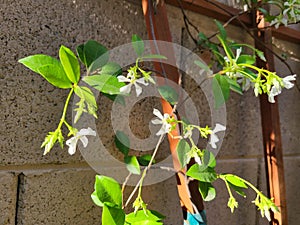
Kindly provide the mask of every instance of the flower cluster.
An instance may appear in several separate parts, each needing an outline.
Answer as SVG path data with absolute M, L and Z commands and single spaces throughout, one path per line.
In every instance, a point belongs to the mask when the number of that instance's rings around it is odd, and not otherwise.
M 279 212 L 279 210 L 278 208 L 273 201 L 273 199 L 270 199 L 265 196 L 262 194 L 258 194 L 256 198 L 253 202 L 258 208 L 260 210 L 261 214 L 262 217 L 266 216 L 266 218 L 270 221 L 271 221 L 270 210 L 274 212 Z
M 127 82 L 128 84 L 120 88 L 120 93 L 125 94 L 129 94 L 131 91 L 132 86 L 134 86 L 136 90 L 136 94 L 137 98 L 142 92 L 142 87 L 138 84 L 141 84 L 145 86 L 148 86 L 149 82 L 154 83 L 156 83 L 155 82 L 151 76 L 151 72 L 147 72 L 142 69 L 138 66 L 138 60 L 136 64 L 136 65 L 128 69 L 128 72 L 126 77 L 122 75 L 118 76 L 118 81 L 121 82 Z
M 259 75 L 254 81 L 255 82 L 254 86 L 254 90 L 255 96 L 258 96 L 258 94 L 267 93 L 269 97 L 269 99 L 268 97 L 269 102 L 273 103 L 275 102 L 274 97 L 280 94 L 283 88 L 289 89 L 293 87 L 294 85 L 292 82 L 296 80 L 296 75 L 290 75 L 283 78 L 281 78 L 276 75 L 272 73 L 268 76 L 263 81 Z
M 294 23 L 295 23 L 300 20 L 300 7 L 299 0 L 289 0 L 287 1 L 283 1 L 283 5 L 281 7 L 282 12 L 279 15 L 275 16 L 271 16 L 272 20 L 270 22 L 270 26 L 275 26 L 275 28 L 277 28 L 282 24 L 285 26 L 287 26 L 289 22 Z

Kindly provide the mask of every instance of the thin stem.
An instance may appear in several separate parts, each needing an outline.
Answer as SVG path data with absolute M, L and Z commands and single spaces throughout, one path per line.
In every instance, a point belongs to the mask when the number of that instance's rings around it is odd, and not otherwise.
M 139 188 L 139 197 L 141 193 L 141 187 L 144 179 L 146 175 L 148 170 L 149 170 L 152 165 L 154 159 L 158 151 L 158 149 L 163 139 L 164 135 L 163 133 L 160 137 L 158 142 L 156 146 L 152 156 L 147 167 L 145 168 L 141 177 L 139 181 L 136 185 L 134 189 L 128 198 L 124 206 L 122 207 L 125 208 L 127 206 L 134 195 L 135 193 L 138 189 Z
M 126 185 L 129 180 L 130 176 L 131 178 L 132 173 L 130 172 L 125 179 L 125 180 L 122 185 L 122 191 L 121 189 L 122 193 L 122 207 L 123 205 L 123 200 L 124 202 L 123 195 L 124 197 L 124 192 Z
M 60 130 L 62 125 L 64 124 L 62 123 L 66 123 L 65 119 L 68 106 L 69 102 L 74 91 L 74 88 L 72 88 L 69 93 L 67 98 L 63 109 L 63 113 L 59 123 L 57 129 Z

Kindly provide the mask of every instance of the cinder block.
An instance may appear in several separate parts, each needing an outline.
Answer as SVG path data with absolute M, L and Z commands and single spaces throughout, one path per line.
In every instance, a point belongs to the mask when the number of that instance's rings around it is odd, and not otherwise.
M 17 176 L 11 173 L 7 173 L 1 172 L 0 175 L 0 225 L 11 225 L 15 224 L 16 203 L 17 195 L 17 186 L 18 180 Z
M 283 151 L 284 155 L 295 154 L 299 155 L 300 131 L 300 114 L 299 112 L 300 108 L 300 104 L 298 103 L 300 98 L 300 94 L 299 90 L 300 86 L 299 74 L 296 78 L 295 86 L 289 90 L 284 89 L 278 97 L 278 101 L 280 114 L 280 119 L 281 131 L 282 139 Z M 300 52 L 300 48 L 298 44 L 294 43 L 294 44 L 279 40 L 275 40 L 275 44 L 280 47 L 286 49 L 287 52 L 294 52 L 295 55 Z M 275 67 L 277 74 L 283 77 L 291 75 L 286 66 L 280 61 L 275 57 Z M 300 69 L 299 62 L 295 61 L 288 57 L 287 62 L 290 66 L 294 73 L 298 73 Z
M 298 176 L 300 169 L 300 158 L 298 157 L 286 157 L 285 156 L 284 161 L 285 180 L 286 186 L 287 210 L 288 215 L 288 219 L 289 225 L 296 225 L 300 224 L 300 212 L 299 203 L 300 195 L 299 191 L 300 187 L 299 177 Z
M 47 132 L 55 130 L 60 117 L 67 94 L 67 90 L 58 90 L 46 82 L 43 78 L 27 69 L 16 61 L 21 58 L 29 55 L 41 53 L 57 57 L 60 45 L 64 45 L 75 51 L 75 46 L 91 39 L 95 39 L 110 48 L 130 42 L 132 34 L 138 34 L 145 38 L 146 34 L 141 6 L 124 1 L 95 0 L 87 2 L 83 0 L 75 1 L 36 1 L 26 0 L 22 2 L 5 0 L 0 2 L 0 16 L 1 26 L 0 43 L 2 50 L 0 65 L 0 80 L 1 84 L 0 95 L 0 105 L 1 111 L 0 120 L 6 122 L 0 124 L 0 140 L 1 144 L 0 159 L 0 165 L 14 164 L 57 163 L 65 163 L 83 160 L 79 153 L 70 158 L 66 149 L 62 150 L 57 146 L 46 157 L 42 157 L 40 146 Z M 70 110 L 67 118 L 72 119 Z M 100 104 L 99 109 L 106 108 Z
M 101 220 L 101 208 L 93 204 L 90 195 L 93 191 L 95 173 L 91 170 L 79 170 L 53 171 L 46 173 L 29 173 L 25 174 L 21 186 L 21 190 L 19 202 L 18 217 L 18 223 L 23 224 L 74 224 L 82 225 L 89 224 L 100 224 Z M 148 186 L 143 189 L 143 200 L 147 203 L 149 208 L 158 211 L 167 216 L 165 224 L 180 224 L 182 220 L 181 210 L 177 190 L 175 176 L 163 182 Z M 125 188 L 127 194 L 129 195 L 132 187 Z M 131 204 L 126 210 L 132 212 Z
M 18 213 L 18 224 L 42 224 L 83 224 L 100 224 L 101 218 L 100 216 L 101 210 L 98 206 L 94 205 L 89 195 L 93 192 L 94 184 L 95 172 L 88 170 L 78 170 L 54 171 L 46 173 L 26 173 L 21 184 Z

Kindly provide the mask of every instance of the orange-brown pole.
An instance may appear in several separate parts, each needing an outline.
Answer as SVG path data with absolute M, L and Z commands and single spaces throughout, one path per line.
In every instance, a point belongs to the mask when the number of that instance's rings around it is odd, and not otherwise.
M 157 1 L 158 3 L 154 6 L 152 0 L 142 0 L 142 5 L 146 24 L 148 33 L 149 39 L 154 41 L 158 40 L 172 42 L 171 34 L 168 21 L 166 9 L 163 1 Z M 185 170 L 180 168 L 180 164 L 176 152 L 176 148 L 178 141 L 178 139 L 171 138 L 180 135 L 178 126 L 168 137 L 169 144 L 171 153 L 173 158 L 174 169 L 178 171 L 177 176 L 177 184 L 178 192 L 182 207 L 186 212 L 194 213 L 193 205 L 189 193 L 190 193 L 188 187 L 184 174 Z M 174 67 L 168 64 L 154 62 L 155 70 L 159 72 L 158 76 L 163 73 L 167 79 L 172 81 L 178 84 L 180 76 L 178 70 Z M 175 59 L 173 49 L 165 49 L 168 51 L 164 51 L 164 49 L 159 49 L 160 52 L 156 52 L 156 48 L 152 48 L 154 54 L 162 54 L 168 58 L 168 61 L 175 62 Z M 172 115 L 173 113 L 173 109 L 171 105 L 163 99 L 161 100 L 163 112 Z M 164 48 L 161 45 L 160 48 Z
M 280 213 L 271 214 L 272 218 L 270 225 L 288 225 L 287 215 L 286 200 L 283 160 L 279 114 L 278 105 L 278 99 L 273 103 L 268 103 L 268 96 L 265 94 L 260 96 L 260 103 L 262 124 L 262 128 L 264 151 L 265 160 L 268 191 L 269 197 L 274 198 L 274 202 L 280 208 Z M 255 41 L 255 47 L 265 53 L 266 62 L 258 60 L 257 65 L 259 67 L 265 68 L 271 71 L 275 71 L 274 60 L 273 54 L 265 47 L 272 48 L 272 33 L 271 29 L 264 29 L 255 34 L 261 42 Z M 259 21 L 261 21 L 260 26 L 265 26 L 263 16 L 260 15 Z

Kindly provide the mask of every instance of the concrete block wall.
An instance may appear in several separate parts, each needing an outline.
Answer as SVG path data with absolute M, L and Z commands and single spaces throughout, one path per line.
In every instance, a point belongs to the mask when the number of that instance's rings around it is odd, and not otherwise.
M 72 49 L 89 39 L 95 39 L 110 48 L 129 42 L 132 34 L 136 33 L 147 39 L 143 17 L 139 1 L 105 0 L 66 0 L 58 1 L 33 0 L 16 1 L 0 0 L 0 44 L 1 48 L 0 73 L 0 122 L 0 225 L 22 224 L 26 225 L 37 224 L 101 224 L 101 209 L 95 206 L 90 199 L 96 172 L 86 163 L 78 151 L 73 157 L 68 155 L 67 148 L 61 149 L 56 146 L 47 156 L 42 156 L 40 145 L 48 131 L 55 130 L 67 93 L 63 90 L 56 89 L 41 78 L 18 64 L 17 60 L 25 56 L 40 53 L 47 54 L 57 57 L 59 48 L 62 44 Z M 259 105 L 252 93 L 246 93 L 243 98 L 233 94 L 227 105 L 227 115 L 228 125 L 227 132 L 221 151 L 218 155 L 218 171 L 234 173 L 247 178 L 265 192 L 265 182 L 259 110 Z M 299 224 L 298 190 L 300 185 L 294 175 L 300 166 L 299 151 L 299 106 L 299 92 L 293 90 L 284 93 L 279 99 L 282 118 L 283 144 L 285 151 L 286 173 L 289 219 L 291 225 Z M 224 187 L 222 183 L 216 183 L 218 192 L 216 200 L 206 204 L 209 224 L 228 224 L 246 225 L 267 224 L 266 220 L 261 220 L 256 209 L 250 203 L 254 196 L 250 193 L 246 200 L 239 198 L 240 208 L 233 215 L 226 207 L 228 196 L 221 191 Z M 150 207 L 168 215 L 165 225 L 180 225 L 180 211 L 175 178 L 173 177 L 160 184 L 147 186 L 144 191 L 146 200 Z M 174 42 L 182 43 L 182 29 L 184 25 L 178 9 L 168 6 L 169 20 Z M 112 147 L 112 135 L 109 123 L 103 123 L 109 114 L 110 102 L 103 100 L 101 104 L 101 130 L 104 131 L 105 145 Z M 201 30 L 209 33 L 213 32 L 213 21 L 205 17 L 188 12 L 191 19 Z M 247 35 L 234 27 L 230 27 L 230 33 L 234 39 L 251 41 Z M 142 102 L 140 107 L 147 108 L 159 105 L 158 101 Z M 199 106 L 198 111 L 204 110 L 198 94 L 190 93 Z M 295 52 L 300 52 L 299 46 L 287 45 Z M 186 88 L 191 88 L 194 84 L 187 79 Z M 135 133 L 147 132 L 142 128 L 135 128 Z M 299 71 L 299 64 L 293 63 L 293 68 Z M 286 71 L 278 62 L 278 70 Z M 209 118 L 203 117 L 200 121 L 209 122 Z M 137 117 L 136 121 L 146 120 Z M 150 113 L 146 118 L 153 118 Z M 133 112 L 138 114 L 138 109 Z

